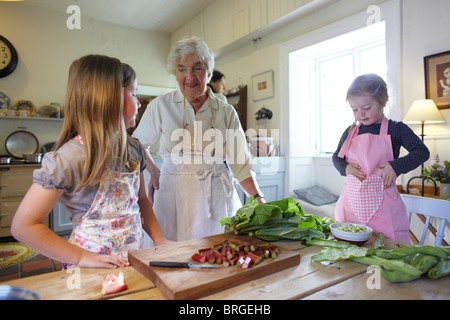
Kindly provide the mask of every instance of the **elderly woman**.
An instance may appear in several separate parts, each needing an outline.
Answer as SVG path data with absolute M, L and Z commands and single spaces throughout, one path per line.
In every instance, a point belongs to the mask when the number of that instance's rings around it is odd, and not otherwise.
M 171 240 L 178 241 L 198 238 L 223 232 L 220 222 L 221 217 L 232 216 L 241 205 L 232 183 L 233 177 L 237 180 L 246 194 L 253 197 L 260 203 L 265 202 L 256 182 L 250 155 L 247 148 L 246 139 L 236 112 L 233 107 L 218 99 L 208 86 L 214 67 L 214 54 L 200 38 L 189 38 L 176 43 L 168 58 L 168 70 L 175 75 L 180 89 L 155 98 L 148 106 L 134 134 L 147 147 L 160 138 L 160 153 L 163 159 L 162 167 L 158 169 L 147 151 L 147 169 L 150 173 L 149 197 L 153 202 L 153 208 L 166 237 Z

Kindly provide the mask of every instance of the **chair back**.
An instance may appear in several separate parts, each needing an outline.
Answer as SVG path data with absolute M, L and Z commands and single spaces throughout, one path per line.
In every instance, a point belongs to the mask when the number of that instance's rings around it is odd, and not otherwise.
M 435 217 L 441 219 L 438 229 L 436 233 L 435 245 L 442 245 L 442 242 L 445 235 L 445 226 L 448 219 L 450 219 L 450 201 L 432 198 L 411 195 L 405 194 L 400 194 L 405 204 L 407 211 L 409 214 L 409 221 L 411 224 L 411 218 L 413 213 L 425 215 L 426 219 L 423 230 L 419 245 L 423 245 L 427 234 L 430 222 L 431 217 Z

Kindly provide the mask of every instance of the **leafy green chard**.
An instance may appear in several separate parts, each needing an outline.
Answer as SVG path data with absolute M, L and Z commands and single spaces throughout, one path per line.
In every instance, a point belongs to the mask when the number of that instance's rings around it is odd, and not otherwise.
M 281 200 L 260 204 L 251 197 L 247 203 L 236 212 L 235 216 L 231 217 L 225 217 L 221 219 L 221 225 L 225 227 L 226 232 L 234 231 L 237 234 L 250 234 L 266 241 L 275 241 L 283 239 L 299 240 L 308 239 L 319 238 L 323 239 L 327 238 L 330 232 L 329 225 L 334 222 L 333 219 L 320 217 L 305 213 L 300 204 L 296 203 L 294 199 L 289 197 Z

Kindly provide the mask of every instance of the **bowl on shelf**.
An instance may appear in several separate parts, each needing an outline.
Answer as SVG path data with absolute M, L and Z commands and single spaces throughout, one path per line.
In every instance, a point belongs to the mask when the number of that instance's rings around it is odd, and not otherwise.
M 333 235 L 337 240 L 349 242 L 349 243 L 360 246 L 367 242 L 370 238 L 373 232 L 373 229 L 367 226 L 354 223 L 338 222 L 330 225 L 330 230 Z

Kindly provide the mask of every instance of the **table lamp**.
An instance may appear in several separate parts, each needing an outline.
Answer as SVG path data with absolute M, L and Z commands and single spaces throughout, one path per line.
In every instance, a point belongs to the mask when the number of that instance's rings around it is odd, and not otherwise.
M 424 128 L 425 124 L 430 124 L 441 123 L 445 122 L 445 120 L 440 112 L 437 108 L 433 100 L 429 99 L 422 100 L 418 100 L 414 101 L 411 107 L 407 113 L 403 121 L 404 123 L 413 124 L 421 124 L 421 135 L 422 143 L 424 140 Z M 407 191 L 409 194 L 409 185 L 412 180 L 418 178 L 422 178 L 422 196 L 424 196 L 424 178 L 421 176 L 417 176 L 410 179 L 407 184 Z M 421 167 L 421 171 L 423 174 L 424 163 L 422 163 Z M 433 181 L 435 185 L 435 195 L 437 195 L 436 183 Z

